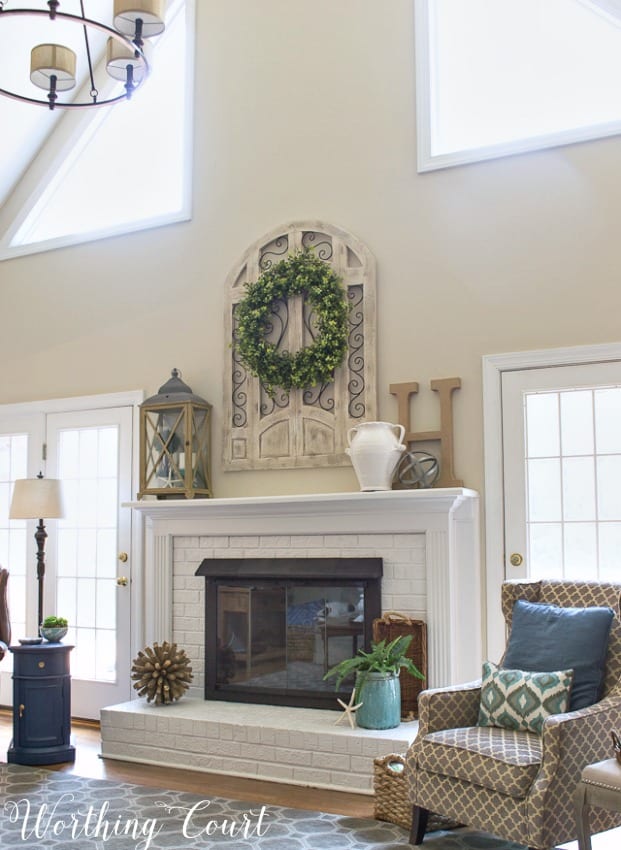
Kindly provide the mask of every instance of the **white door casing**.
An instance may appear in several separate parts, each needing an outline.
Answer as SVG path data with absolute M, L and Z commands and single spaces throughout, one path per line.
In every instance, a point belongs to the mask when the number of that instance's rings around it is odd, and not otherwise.
M 510 384 L 509 373 L 528 370 L 533 373 L 529 378 L 531 389 L 538 384 L 543 388 L 550 385 L 551 374 L 547 370 L 556 368 L 553 381 L 559 388 L 614 383 L 613 376 L 618 375 L 617 383 L 621 383 L 621 343 L 607 344 L 484 356 L 483 364 L 485 486 L 487 629 L 487 655 L 492 660 L 499 660 L 505 643 L 504 621 L 500 608 L 500 586 L 506 575 L 505 564 L 512 552 L 523 553 L 524 531 L 511 533 L 510 539 L 505 539 L 506 518 L 504 461 L 504 449 L 507 438 L 513 446 L 521 444 L 515 436 L 515 429 L 523 429 L 523 410 L 506 418 L 505 424 L 511 433 L 503 434 L 503 381 L 506 390 Z M 518 519 L 512 526 L 522 527 L 525 514 L 525 493 L 523 485 L 520 490 L 519 479 L 514 476 L 509 486 L 511 502 L 518 507 L 510 513 Z M 589 364 L 610 364 L 609 377 L 599 377 L 580 369 Z M 522 452 L 521 461 L 523 467 L 525 457 Z M 510 577 L 520 576 L 509 572 Z

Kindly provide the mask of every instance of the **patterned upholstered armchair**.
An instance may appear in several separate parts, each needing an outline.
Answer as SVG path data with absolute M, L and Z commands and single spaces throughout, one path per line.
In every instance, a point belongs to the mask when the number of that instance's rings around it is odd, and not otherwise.
M 576 838 L 573 796 L 584 765 L 612 757 L 610 730 L 621 728 L 621 625 L 619 607 L 621 584 L 554 581 L 506 582 L 502 588 L 502 610 L 509 629 L 515 600 L 520 599 L 566 607 L 610 606 L 614 613 L 606 658 L 603 695 L 600 701 L 586 708 L 549 716 L 544 722 L 542 736 L 530 732 L 477 726 L 481 687 L 479 682 L 453 687 L 424 691 L 419 698 L 419 732 L 407 755 L 406 772 L 413 809 L 411 843 L 419 845 L 423 841 L 428 811 L 444 815 L 461 823 L 540 850 L 546 850 Z M 598 809 L 592 812 L 592 833 L 599 832 L 621 825 L 621 815 Z

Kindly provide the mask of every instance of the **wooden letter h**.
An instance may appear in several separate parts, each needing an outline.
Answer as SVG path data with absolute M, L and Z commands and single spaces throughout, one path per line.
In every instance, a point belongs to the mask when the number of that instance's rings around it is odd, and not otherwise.
M 431 389 L 438 393 L 440 401 L 440 428 L 435 430 L 415 432 L 411 431 L 410 410 L 410 397 L 418 392 L 419 388 L 418 382 L 399 383 L 389 385 L 389 392 L 397 398 L 398 408 L 398 421 L 405 429 L 405 441 L 408 445 L 421 442 L 440 441 L 440 459 L 439 457 L 440 474 L 436 482 L 436 486 L 447 487 L 463 487 L 463 481 L 455 477 L 453 470 L 453 427 L 452 394 L 454 390 L 461 387 L 461 378 L 456 378 L 431 379 L 430 385 Z

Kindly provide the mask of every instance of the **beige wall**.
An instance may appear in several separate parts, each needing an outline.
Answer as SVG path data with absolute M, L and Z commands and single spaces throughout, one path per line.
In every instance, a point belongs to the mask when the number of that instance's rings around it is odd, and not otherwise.
M 425 389 L 430 378 L 461 375 L 464 387 L 455 395 L 456 471 L 472 488 L 482 488 L 481 355 L 490 353 L 619 340 L 621 289 L 618 282 L 618 231 L 621 209 L 621 142 L 615 138 L 420 175 L 416 173 L 412 0 L 197 0 L 198 36 L 195 139 L 194 218 L 188 223 L 0 263 L 2 403 L 141 388 L 152 394 L 176 365 L 193 388 L 215 404 L 214 484 L 217 496 L 357 489 L 351 469 L 223 474 L 220 468 L 223 352 L 223 279 L 247 246 L 262 234 L 291 219 L 320 218 L 347 229 L 366 242 L 378 263 L 378 377 L 380 418 L 395 420 L 397 407 L 387 389 L 391 382 L 418 380 Z M 427 389 L 412 408 L 414 428 L 436 427 L 437 409 Z

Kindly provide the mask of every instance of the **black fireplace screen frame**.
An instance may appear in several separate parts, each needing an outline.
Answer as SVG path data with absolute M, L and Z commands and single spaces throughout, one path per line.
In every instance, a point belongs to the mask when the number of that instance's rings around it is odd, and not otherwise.
M 247 588 L 252 584 L 261 588 L 297 586 L 350 587 L 362 587 L 364 591 L 364 606 L 362 644 L 366 650 L 370 649 L 373 619 L 381 617 L 381 580 L 383 572 L 383 558 L 242 558 L 238 559 L 204 559 L 194 574 L 205 578 L 205 699 L 314 708 L 339 709 L 336 697 L 348 701 L 351 691 L 351 685 L 341 690 L 317 691 L 298 688 L 258 687 L 248 688 L 234 682 L 224 683 L 217 681 L 217 659 L 215 650 L 218 643 L 218 590 L 221 586 Z

